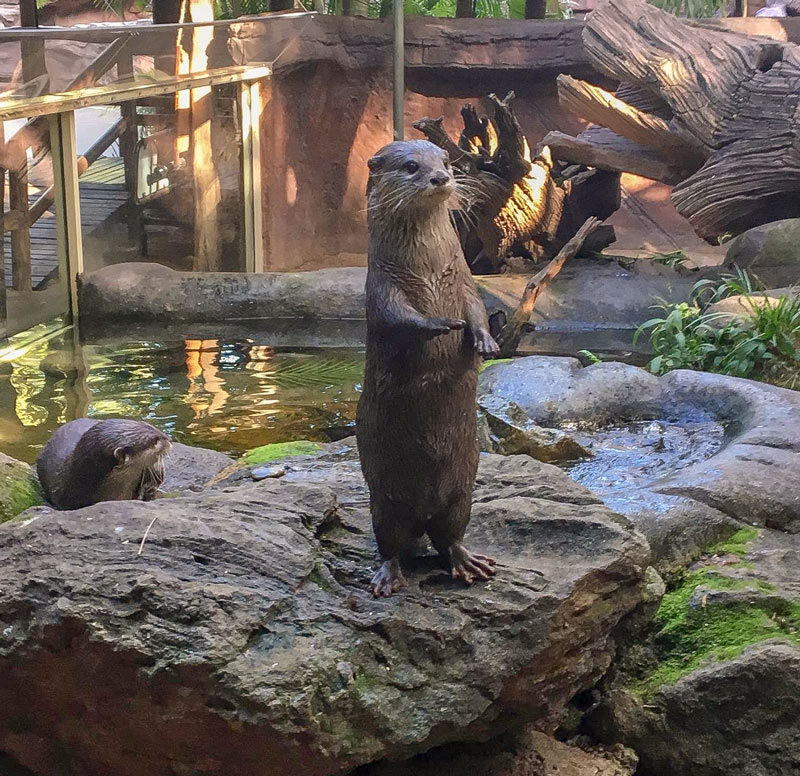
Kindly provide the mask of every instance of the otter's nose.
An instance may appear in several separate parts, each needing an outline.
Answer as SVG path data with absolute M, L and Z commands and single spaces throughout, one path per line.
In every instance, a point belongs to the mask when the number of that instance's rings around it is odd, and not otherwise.
M 439 171 L 434 173 L 430 179 L 431 184 L 435 186 L 442 186 L 446 184 L 450 181 L 450 176 L 444 171 Z

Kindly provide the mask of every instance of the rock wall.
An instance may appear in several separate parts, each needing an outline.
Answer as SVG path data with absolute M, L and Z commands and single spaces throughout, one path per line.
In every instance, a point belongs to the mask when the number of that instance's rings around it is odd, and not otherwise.
M 324 16 L 308 22 L 275 62 L 270 98 L 263 115 L 262 140 L 264 238 L 267 269 L 277 271 L 365 265 L 366 242 L 365 193 L 368 156 L 392 139 L 391 28 L 387 21 Z M 465 101 L 482 104 L 487 93 L 515 90 L 515 109 L 522 128 L 533 146 L 552 128 L 567 132 L 581 129 L 583 124 L 558 106 L 554 78 L 560 73 L 576 74 L 601 85 L 605 79 L 591 69 L 581 38 L 584 23 L 578 20 L 432 19 L 409 17 L 406 34 L 406 137 L 421 137 L 410 122 L 423 116 L 445 116 L 445 128 L 457 134 L 461 126 L 459 111 Z M 277 47 L 262 25 L 241 26 L 233 45 L 241 61 L 264 61 Z M 727 19 L 722 24 L 783 39 L 800 40 L 800 19 Z M 656 194 L 666 200 L 670 191 L 665 188 Z
M 265 257 L 267 269 L 277 271 L 365 265 L 366 244 L 365 193 L 368 157 L 392 139 L 391 26 L 384 21 L 325 16 L 312 22 L 278 59 L 262 126 Z M 516 113 L 531 143 L 537 143 L 550 128 L 580 129 L 582 123 L 559 108 L 555 90 L 555 75 L 561 72 L 591 74 L 581 41 L 580 23 L 488 20 L 428 20 L 408 19 L 407 49 L 406 138 L 422 137 L 410 124 L 420 116 L 445 116 L 445 126 L 457 136 L 461 124 L 459 111 L 466 101 L 482 104 L 487 93 L 516 90 Z M 272 42 L 243 30 L 240 37 L 242 58 L 257 62 Z

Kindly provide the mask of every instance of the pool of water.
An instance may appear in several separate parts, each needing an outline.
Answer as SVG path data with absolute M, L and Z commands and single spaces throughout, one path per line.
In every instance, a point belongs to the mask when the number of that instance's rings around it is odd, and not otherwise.
M 166 329 L 151 325 L 140 329 L 123 326 L 88 333 L 89 343 L 81 341 L 75 330 L 57 321 L 39 326 L 0 344 L 0 452 L 32 463 L 56 427 L 77 417 L 129 417 L 148 421 L 179 441 L 236 455 L 258 445 L 301 439 L 328 442 L 353 434 L 364 363 L 362 322 L 331 322 L 311 324 L 295 321 L 251 322 Z M 626 349 L 633 333 L 601 330 L 585 332 L 538 332 L 524 352 L 574 356 L 585 347 L 606 359 L 641 362 L 642 354 Z
M 352 434 L 363 371 L 363 352 L 357 349 L 319 348 L 275 348 L 246 338 L 214 339 L 166 339 L 162 341 L 106 341 L 101 344 L 77 344 L 73 329 L 57 329 L 41 339 L 21 335 L 0 346 L 0 451 L 31 463 L 56 427 L 77 417 L 128 417 L 146 420 L 169 434 L 174 440 L 236 454 L 261 444 L 298 439 L 332 441 Z
M 673 475 L 677 471 L 706 459 L 717 453 L 725 443 L 725 430 L 723 425 L 706 416 L 687 419 L 645 420 L 590 430 L 568 425 L 561 426 L 591 453 L 593 457 L 562 465 L 573 479 L 589 488 L 603 498 L 623 494 L 626 490 L 647 486 Z

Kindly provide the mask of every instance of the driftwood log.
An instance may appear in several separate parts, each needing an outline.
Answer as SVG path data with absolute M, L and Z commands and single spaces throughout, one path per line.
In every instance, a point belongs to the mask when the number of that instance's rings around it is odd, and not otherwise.
M 497 337 L 501 357 L 512 357 L 516 353 L 519 343 L 532 314 L 537 300 L 544 289 L 560 272 L 567 260 L 571 259 L 579 253 L 587 240 L 601 226 L 598 219 L 590 217 L 550 262 L 539 272 L 530 278 L 526 284 L 521 300 L 511 317 L 505 324 Z
M 725 30 L 711 23 L 687 22 L 640 0 L 610 0 L 590 16 L 583 36 L 586 48 L 595 66 L 621 83 L 615 94 L 562 74 L 558 79 L 559 97 L 564 106 L 595 125 L 575 138 L 552 131 L 544 140 L 557 158 L 606 170 L 630 172 L 674 185 L 672 201 L 701 237 L 710 240 L 779 219 L 800 216 L 800 46 L 763 37 L 749 36 Z
M 473 105 L 467 103 L 461 111 L 464 127 L 458 142 L 454 141 L 443 128 L 441 119 L 422 118 L 413 124 L 432 142 L 448 151 L 462 191 L 458 223 L 467 260 L 475 272 L 497 272 L 507 270 L 510 257 L 521 256 L 537 260 L 553 258 L 590 215 L 604 220 L 619 207 L 619 174 L 572 165 L 566 170 L 554 162 L 549 149 L 545 147 L 534 157 L 512 110 L 513 91 L 503 100 L 490 94 L 493 117 L 480 116 Z M 604 227 L 594 232 L 594 240 L 585 250 L 600 250 L 614 240 L 612 227 Z

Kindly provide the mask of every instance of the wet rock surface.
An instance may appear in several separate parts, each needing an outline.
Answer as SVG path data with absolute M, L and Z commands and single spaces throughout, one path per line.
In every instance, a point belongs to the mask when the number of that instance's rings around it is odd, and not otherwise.
M 482 457 L 468 544 L 498 557 L 498 578 L 471 588 L 456 587 L 435 558 L 421 558 L 410 574 L 410 591 L 383 602 L 366 592 L 376 557 L 367 508 L 367 494 L 353 449 L 346 445 L 316 457 L 287 461 L 283 478 L 222 484 L 199 494 L 150 502 L 111 502 L 68 513 L 39 508 L 0 528 L 0 681 L 6 692 L 0 715 L 0 748 L 36 774 L 199 775 L 251 776 L 332 774 L 383 758 L 402 759 L 450 742 L 483 740 L 525 721 L 552 732 L 573 695 L 595 684 L 612 662 L 619 623 L 640 606 L 649 551 L 641 537 L 590 493 L 557 469 L 524 457 Z
M 628 447 L 641 458 L 630 471 L 608 465 L 624 458 L 618 445 L 604 454 L 590 444 L 591 434 L 573 433 L 576 440 L 594 452 L 594 459 L 579 464 L 584 470 L 584 482 L 590 483 L 595 475 L 618 481 L 603 492 L 606 504 L 628 516 L 649 539 L 657 566 L 664 567 L 685 562 L 746 524 L 769 527 L 792 533 L 800 531 L 800 394 L 753 381 L 681 370 L 659 378 L 639 368 L 619 363 L 602 363 L 583 368 L 575 358 L 530 357 L 493 365 L 482 373 L 479 385 L 479 404 L 499 417 L 521 411 L 529 421 L 542 426 L 588 432 L 595 428 L 612 439 L 638 421 L 659 421 L 663 430 L 655 429 L 650 452 L 644 435 Z M 668 430 L 681 428 L 669 467 L 664 465 L 664 451 L 673 441 Z
M 0 452 L 0 522 L 11 519 L 29 507 L 43 503 L 43 498 L 33 468 L 26 464 Z
M 646 776 L 674 776 L 679 773 L 694 776 L 796 776 L 800 770 L 800 651 L 796 646 L 777 642 L 753 646 L 729 662 L 717 663 L 693 672 L 673 685 L 664 687 L 645 704 L 624 690 L 611 692 L 593 720 L 596 731 L 607 739 L 623 740 L 637 751 L 641 761 L 640 772 Z
M 800 219 L 785 219 L 748 230 L 731 241 L 726 256 L 726 264 L 739 267 L 757 276 L 766 287 L 794 286 L 800 279 Z
M 166 494 L 171 494 L 200 491 L 220 474 L 235 464 L 235 460 L 226 454 L 212 450 L 173 442 L 172 448 L 165 461 L 165 479 L 160 490 Z

